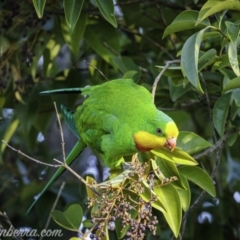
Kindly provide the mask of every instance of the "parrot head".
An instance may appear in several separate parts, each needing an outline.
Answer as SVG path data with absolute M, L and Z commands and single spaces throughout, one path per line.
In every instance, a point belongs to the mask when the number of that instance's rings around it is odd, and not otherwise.
M 139 151 L 143 152 L 161 148 L 165 148 L 171 151 L 173 151 L 176 146 L 177 138 L 179 133 L 178 129 L 176 125 L 173 121 L 172 119 L 162 112 L 159 111 L 160 113 L 156 120 L 152 121 L 150 121 L 147 125 L 146 129 L 142 130 L 139 131 L 134 134 L 134 139 L 135 145 L 138 150 Z

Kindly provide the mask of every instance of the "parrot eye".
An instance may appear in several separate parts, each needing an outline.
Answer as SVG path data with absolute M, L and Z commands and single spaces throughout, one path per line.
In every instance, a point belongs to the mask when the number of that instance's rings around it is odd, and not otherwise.
M 156 131 L 159 135 L 160 134 L 162 133 L 162 130 L 159 128 L 157 128 Z

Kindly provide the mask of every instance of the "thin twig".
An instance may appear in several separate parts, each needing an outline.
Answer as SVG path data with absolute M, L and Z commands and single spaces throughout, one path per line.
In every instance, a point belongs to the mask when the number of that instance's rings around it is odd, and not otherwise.
M 65 147 L 64 137 L 61 123 L 58 111 L 56 104 L 56 102 L 54 102 L 54 105 L 55 109 L 58 122 L 60 130 L 61 139 L 62 151 L 64 163 L 66 162 Z
M 153 101 L 154 101 L 156 89 L 159 81 L 162 76 L 167 69 L 168 69 L 170 65 L 176 63 L 180 63 L 180 60 L 178 59 L 174 60 L 168 61 L 165 62 L 165 66 L 161 71 L 156 78 L 152 87 L 152 93 Z
M 205 80 L 202 73 L 200 73 L 200 76 L 203 82 L 204 86 L 204 90 L 206 98 L 208 108 L 209 114 L 210 119 L 213 119 L 212 114 L 212 110 L 209 97 L 207 90 L 207 88 Z M 218 142 L 217 141 L 217 137 L 215 132 L 214 127 L 213 121 L 211 121 L 212 126 L 213 130 L 213 135 L 214 143 Z
M 64 147 L 65 145 L 63 131 L 62 126 L 58 112 L 57 107 L 55 102 L 54 101 L 54 105 L 58 121 L 61 137 L 62 145 L 62 149 L 64 161 L 65 162 L 61 165 L 64 167 L 74 175 L 82 182 L 88 187 L 95 193 L 100 196 L 101 196 L 100 193 L 99 193 L 94 189 L 86 182 L 84 178 L 83 178 L 68 166 L 67 162 L 66 164 L 65 149 Z M 54 158 L 53 160 L 59 163 L 61 163 L 62 162 Z
M 21 151 L 14 148 L 8 144 L 3 140 L 2 141 L 3 143 L 12 150 L 18 153 L 18 154 L 23 156 L 26 157 L 26 158 L 31 160 L 39 164 L 51 167 L 57 168 L 62 166 L 62 162 L 61 165 L 57 165 L 51 164 L 46 163 L 33 158 L 22 152 Z
M 61 185 L 60 190 L 59 188 L 58 194 L 50 211 L 50 214 L 49 215 L 45 226 L 44 229 L 47 230 L 51 220 L 51 214 L 55 209 L 60 197 L 63 190 L 65 186 L 65 182 L 64 181 Z M 42 240 L 43 238 L 43 234 L 40 239 L 38 240 Z
M 194 155 L 194 159 L 198 159 L 206 155 L 210 154 L 217 149 L 221 147 L 220 146 L 234 133 L 237 132 L 237 128 L 234 128 L 232 129 L 228 132 L 220 139 L 214 144 L 214 146 L 195 156 Z
M 104 75 L 102 71 L 93 65 L 88 62 L 89 61 L 84 60 L 88 65 L 92 67 L 100 73 L 105 79 L 106 80 L 108 81 L 107 77 Z
M 111 47 L 108 43 L 104 41 L 103 44 L 106 48 L 110 50 L 114 55 L 119 56 L 119 53 L 115 52 L 117 51 Z
M 164 8 L 159 6 L 161 5 L 157 4 L 156 6 L 159 12 L 163 23 L 165 27 L 165 29 L 168 25 L 162 10 Z M 171 36 L 170 34 L 168 37 L 172 45 L 175 52 L 177 52 L 177 49 L 174 41 Z
M 184 234 L 187 221 L 187 219 L 189 215 L 192 211 L 199 203 L 205 194 L 207 192 L 203 191 L 202 191 L 198 197 L 186 212 L 184 215 L 182 223 L 182 229 L 180 234 L 180 238 L 179 239 L 181 240 Z

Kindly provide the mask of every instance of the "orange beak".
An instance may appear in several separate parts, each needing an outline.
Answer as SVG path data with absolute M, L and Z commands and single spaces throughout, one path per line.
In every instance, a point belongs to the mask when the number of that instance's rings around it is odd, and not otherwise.
M 176 142 L 178 140 L 175 138 L 171 138 L 167 139 L 167 140 L 164 146 L 165 147 L 171 151 L 173 151 L 176 146 Z

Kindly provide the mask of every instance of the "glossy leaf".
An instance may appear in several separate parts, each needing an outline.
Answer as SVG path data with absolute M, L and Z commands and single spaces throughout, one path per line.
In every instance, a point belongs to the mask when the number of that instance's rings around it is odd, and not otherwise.
M 11 139 L 13 135 L 17 129 L 20 123 L 19 119 L 13 119 L 13 120 L 7 128 L 4 134 L 3 140 L 7 143 L 9 143 L 9 142 Z M 6 147 L 7 146 L 3 143 L 2 142 L 1 148 L 1 152 L 5 152 L 4 151 Z
M 186 178 L 194 183 L 204 190 L 212 196 L 215 197 L 216 195 L 215 188 L 213 182 L 213 181 L 206 171 L 205 171 L 199 167 L 195 166 L 180 166 L 179 168 L 179 172 L 186 177 Z
M 103 16 L 110 24 L 116 28 L 117 27 L 117 23 L 116 19 L 114 15 L 114 1 L 112 0 L 103 0 L 105 1 L 99 0 L 95 0 L 96 3 L 100 11 Z
M 203 93 L 202 87 L 201 87 L 198 75 L 198 59 L 200 46 L 203 35 L 207 28 L 206 28 L 196 33 L 189 38 L 188 39 L 185 43 L 182 49 L 181 58 L 181 65 L 182 71 L 184 76 L 186 76 L 193 86 L 197 89 L 202 93 Z
M 238 44 L 237 40 L 239 35 L 240 28 L 239 24 L 235 24 L 227 21 L 225 22 L 227 29 L 227 36 L 229 37 L 230 41 L 228 48 L 228 55 L 230 64 L 235 74 L 238 76 L 240 75 L 239 65 L 238 60 L 238 51 L 237 53 L 238 48 Z
M 178 137 L 177 142 L 177 147 L 190 154 L 198 152 L 205 148 L 210 147 L 213 145 L 207 141 L 193 132 L 181 131 Z
M 32 0 L 33 2 L 34 7 L 39 18 L 42 18 L 43 14 L 46 1 L 47 0 Z
M 80 49 L 80 42 L 83 36 L 87 22 L 87 16 L 85 13 L 81 13 L 80 17 L 79 17 L 77 22 L 72 32 L 68 30 L 70 30 L 67 24 L 66 23 L 65 19 L 62 19 L 61 24 L 61 26 L 63 34 L 64 39 L 67 43 L 70 49 L 77 59 L 78 55 L 79 57 Z
M 198 67 L 198 71 L 202 71 L 201 70 L 206 68 L 207 66 L 212 65 L 215 61 L 217 57 L 217 51 L 214 49 L 209 49 L 208 51 L 204 52 L 201 56 L 198 61 L 199 61 Z
M 64 228 L 68 229 L 69 230 L 78 232 L 79 231 L 79 227 L 81 223 L 83 214 L 81 206 L 78 204 L 72 204 L 63 212 L 56 210 L 54 210 L 51 214 L 52 217 L 56 223 L 57 223 Z
M 176 86 L 172 84 L 171 83 L 169 80 L 169 88 L 170 94 L 172 101 L 175 101 L 188 92 L 192 87 L 191 83 L 186 85 L 188 86 L 182 86 L 183 84 L 184 85 L 184 80 L 185 80 L 189 81 L 187 79 L 182 77 L 182 78 L 179 79 L 179 83 L 181 80 L 182 84 L 182 85 L 180 86 Z M 172 78 L 171 80 L 176 82 L 176 79 L 178 78 Z
M 156 160 L 156 164 L 158 167 L 160 171 L 165 177 L 166 178 L 176 177 L 177 179 L 177 180 L 172 182 L 172 184 L 179 188 L 185 188 L 181 181 L 179 173 L 175 163 L 158 158 Z M 159 179 L 162 180 L 164 179 Z
M 82 223 L 85 228 L 90 228 L 94 226 L 94 225 L 91 220 L 87 219 L 82 222 Z
M 9 49 L 11 45 L 9 41 L 6 37 L 2 36 L 0 36 L 0 47 L 1 45 L 0 57 Z
M 152 160 L 152 159 L 150 160 L 152 168 L 155 174 L 158 178 L 158 179 L 162 181 L 166 178 L 162 171 L 162 168 L 161 170 L 159 164 L 156 163 L 157 160 Z
M 232 96 L 234 101 L 235 101 L 237 107 L 240 107 L 240 98 L 239 97 L 240 93 L 240 89 L 238 88 L 239 89 L 234 89 L 232 92 Z
M 131 58 L 123 56 L 116 56 L 112 58 L 112 59 L 115 64 L 124 75 L 123 79 L 124 78 L 127 78 L 128 76 L 134 80 L 135 82 L 139 82 L 138 81 L 141 76 L 141 72 L 139 66 L 137 66 Z
M 180 176 L 181 181 L 185 188 L 185 189 L 180 188 L 176 188 L 177 191 L 180 197 L 181 204 L 182 206 L 182 208 L 185 212 L 189 208 L 191 200 L 191 192 L 189 184 L 185 176 L 181 174 L 179 174 Z
M 106 22 L 102 22 L 100 23 L 91 25 L 87 25 L 86 30 L 85 28 L 84 38 L 89 46 L 101 57 L 108 63 L 112 65 L 115 69 L 119 67 L 114 63 L 113 58 L 114 57 L 120 53 L 120 48 L 118 35 L 117 30 L 113 28 L 108 24 Z M 114 52 L 111 50 L 114 49 Z
M 231 97 L 231 93 L 227 93 L 227 94 L 222 95 L 216 102 L 213 109 L 213 120 L 214 126 L 220 136 L 223 136 L 225 129 L 225 125 L 229 108 L 230 101 Z
M 217 70 L 223 68 L 227 66 L 231 66 L 230 65 L 229 59 L 227 54 L 223 55 L 222 56 L 217 58 L 212 68 L 212 70 Z
M 86 186 L 87 195 L 89 198 L 93 198 L 97 196 L 96 195 L 90 188 Z M 91 178 L 93 177 L 87 176 L 86 177 L 86 182 L 90 185 L 96 184 L 96 183 L 95 179 Z
M 198 12 L 196 11 L 190 10 L 186 10 L 178 15 L 173 21 L 165 30 L 163 36 L 163 38 L 172 33 L 178 32 L 181 31 L 198 27 L 205 27 L 210 25 L 210 23 L 208 19 L 206 19 L 197 26 L 196 27 L 196 23 L 198 18 Z
M 205 19 L 210 16 L 218 12 L 220 12 L 226 10 L 231 10 L 240 11 L 240 5 L 239 1 L 238 1 L 232 0 L 234 1 L 207 1 L 203 6 L 200 11 L 197 23 L 198 24 Z
M 72 33 L 75 26 L 79 18 L 82 8 L 84 1 L 85 0 L 74 0 L 68 1 L 70 0 L 64 0 L 63 2 L 65 15 L 66 21 Z
M 236 77 L 238 78 L 235 78 L 229 81 L 225 86 L 223 90 L 223 93 L 225 93 L 225 92 L 233 89 L 240 88 L 240 77 Z
M 152 150 L 151 152 L 155 155 L 159 157 L 167 160 L 170 161 L 180 164 L 187 165 L 197 165 L 198 163 L 187 153 L 177 148 L 175 148 L 174 151 L 170 152 L 170 151 L 166 149 Z
M 126 170 L 120 174 L 113 178 L 111 178 L 111 179 L 104 182 L 98 184 L 98 186 L 102 187 L 107 186 L 105 187 L 109 187 L 110 184 L 113 187 L 117 187 L 123 182 L 127 179 L 129 173 L 131 173 L 131 171 L 132 170 L 128 169 Z
M 137 71 L 133 70 L 132 71 L 128 71 L 123 75 L 123 79 L 132 79 L 136 81 L 139 79 L 135 80 L 134 77 L 139 73 Z
M 181 203 L 179 195 L 176 189 L 170 184 L 163 186 L 158 186 L 154 187 L 154 191 L 163 204 L 166 209 L 166 212 L 162 212 L 169 225 L 174 234 L 175 237 L 177 237 L 179 233 L 181 222 L 182 214 Z
M 155 190 L 153 192 L 153 186 L 150 187 L 148 183 L 145 181 L 143 181 L 141 182 L 144 189 L 144 192 L 138 195 L 146 202 L 148 202 L 152 199 L 153 195 L 157 197 L 157 200 L 153 202 L 152 203 L 152 207 L 155 207 L 153 208 L 160 210 L 158 211 L 165 212 L 166 210 L 165 205 L 160 198 L 156 195 Z

